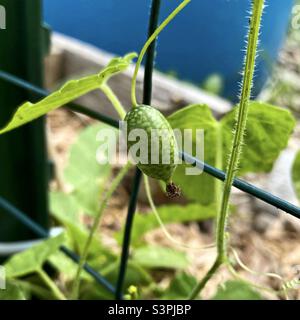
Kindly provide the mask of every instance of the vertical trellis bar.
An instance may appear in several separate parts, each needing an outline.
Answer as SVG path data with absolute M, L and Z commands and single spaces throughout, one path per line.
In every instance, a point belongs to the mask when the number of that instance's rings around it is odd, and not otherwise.
M 45 228 L 48 228 L 47 197 L 47 167 L 46 148 L 44 128 L 44 120 L 40 119 L 32 123 L 0 137 L 0 195 L 22 210 L 28 213 L 33 220 Z M 6 30 L 0 30 L 0 69 L 18 76 L 38 86 L 42 85 L 42 72 L 44 48 L 45 41 L 42 26 L 42 9 L 41 0 L 0 0 L 0 4 L 6 8 Z M 1 80 L 0 87 L 0 127 L 4 125 L 18 106 L 26 100 L 31 100 L 35 97 L 26 90 L 17 88 L 13 85 Z M 25 240 L 36 236 L 27 228 L 0 210 L 0 241 L 8 242 Z
M 122 298 L 123 292 L 123 288 L 126 274 L 127 264 L 129 253 L 131 235 L 131 231 L 133 223 L 139 189 L 141 181 L 142 175 L 140 170 L 136 169 L 135 177 L 134 179 L 131 196 L 129 204 L 127 216 L 122 247 L 121 259 L 120 264 L 119 275 L 116 287 L 116 299 L 119 300 Z M 151 106 L 152 88 L 152 77 L 154 64 L 156 45 L 156 41 L 154 41 L 150 47 L 147 53 L 146 58 L 144 80 L 143 103 Z M 158 23 L 161 0 L 153 0 L 152 3 L 148 33 L 150 37 L 157 27 Z

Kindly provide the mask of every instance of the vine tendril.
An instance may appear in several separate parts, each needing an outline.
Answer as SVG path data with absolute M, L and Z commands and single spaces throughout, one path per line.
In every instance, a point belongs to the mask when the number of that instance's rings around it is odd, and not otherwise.
M 156 38 L 165 28 L 187 5 L 191 0 L 184 0 L 168 17 L 164 20 L 149 38 L 143 47 L 139 55 L 134 72 L 132 80 L 131 93 L 132 107 L 137 107 L 138 103 L 137 104 L 136 93 L 136 82 L 139 69 L 145 54 L 147 50 L 152 43 Z
M 194 247 L 184 244 L 177 240 L 169 233 L 160 216 L 154 203 L 152 196 L 148 177 L 144 174 L 144 183 L 147 197 L 151 208 L 164 234 L 168 240 L 176 245 L 176 246 L 181 247 L 186 249 L 199 250 L 209 250 L 215 248 L 216 245 L 214 243 L 199 247 Z

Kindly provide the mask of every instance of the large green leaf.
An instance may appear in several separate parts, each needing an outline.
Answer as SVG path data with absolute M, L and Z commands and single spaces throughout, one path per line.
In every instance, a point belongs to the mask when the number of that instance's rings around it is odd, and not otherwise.
M 215 217 L 216 213 L 216 207 L 212 205 L 206 207 L 199 204 L 190 204 L 185 206 L 175 205 L 169 205 L 161 206 L 157 208 L 159 214 L 164 224 L 177 223 L 182 223 L 192 221 L 200 221 Z M 152 230 L 160 227 L 154 213 L 151 212 L 146 214 L 140 213 L 136 214 L 132 231 L 132 244 L 136 246 L 141 244 L 143 242 L 142 237 L 145 233 Z M 121 241 L 124 230 L 120 230 L 122 231 L 117 234 L 117 240 Z
M 78 268 L 78 264 L 65 255 L 62 251 L 57 251 L 48 258 L 48 261 L 51 265 L 53 267 L 63 276 L 64 281 L 70 281 L 74 279 L 76 275 Z M 84 279 L 90 279 L 90 277 L 86 272 L 82 272 L 81 274 L 81 278 Z
M 167 300 L 186 300 L 187 298 L 198 282 L 196 278 L 184 272 L 179 272 L 174 278 L 171 282 L 169 286 L 162 297 L 162 299 Z
M 123 57 L 115 58 L 103 69 L 97 74 L 85 77 L 81 79 L 68 81 L 63 87 L 36 103 L 27 102 L 19 107 L 11 120 L 0 132 L 2 134 L 23 125 L 44 115 L 49 112 L 70 102 L 89 92 L 98 88 L 105 84 L 110 77 L 126 69 L 136 54 L 132 53 Z
M 68 194 L 61 192 L 50 192 L 49 196 L 50 200 L 50 211 L 55 217 L 61 221 L 70 221 L 75 222 L 79 221 L 79 215 L 81 208 L 72 194 Z
M 68 245 L 74 250 L 80 254 L 83 250 L 84 246 L 89 234 L 89 231 L 81 221 L 78 214 L 80 209 L 78 206 L 76 201 L 72 200 L 72 196 L 61 192 L 50 192 L 50 208 L 52 216 L 62 224 L 65 226 L 67 233 L 67 240 L 69 241 Z M 102 248 L 101 243 L 98 237 L 94 235 L 89 252 L 91 256 L 94 252 L 99 258 L 100 256 L 99 252 L 103 252 L 104 249 Z
M 274 162 L 286 145 L 295 125 L 295 120 L 290 112 L 287 110 L 264 103 L 254 102 L 250 102 L 249 113 L 247 128 L 247 133 L 245 137 L 245 144 L 241 158 L 240 169 L 238 173 L 240 175 L 251 172 L 267 172 L 271 169 Z M 204 140 L 204 158 L 205 162 L 224 170 L 225 169 L 232 142 L 232 133 L 235 123 L 235 109 L 230 112 L 219 122 L 213 117 L 208 107 L 204 105 L 192 105 L 177 111 L 168 118 L 174 130 L 175 129 L 193 129 L 193 133 L 196 129 L 203 129 L 205 137 Z M 185 174 L 185 165 L 179 165 L 174 176 L 174 181 L 182 187 L 183 194 L 189 199 L 199 202 L 206 205 L 214 202 L 216 197 L 216 180 L 204 173 L 199 175 L 194 176 Z
M 274 162 L 278 157 L 280 153 L 287 145 L 290 136 L 295 126 L 295 120 L 290 111 L 264 103 L 256 102 L 252 102 L 249 109 L 247 126 L 247 130 L 245 138 L 245 144 L 241 158 L 239 169 L 239 175 L 240 175 L 250 172 L 267 172 L 271 170 Z M 235 112 L 234 110 L 229 113 L 221 120 L 224 149 L 224 164 L 228 156 L 231 145 L 232 135 L 232 131 L 235 121 Z
M 256 291 L 248 284 L 244 282 L 240 281 L 229 281 L 224 284 L 220 286 L 216 294 L 213 299 L 214 300 L 261 300 L 263 299 L 261 295 Z
M 167 118 L 168 119 L 173 129 L 178 129 L 182 130 L 187 129 L 192 129 L 193 144 L 196 144 L 196 129 L 204 129 L 204 158 L 205 162 L 215 166 L 216 164 L 217 146 L 219 127 L 219 123 L 213 116 L 208 106 L 204 105 L 191 105 L 176 112 Z M 205 205 L 214 202 L 215 198 L 214 187 L 215 189 L 215 180 L 203 173 L 196 175 L 186 175 L 185 170 L 187 166 L 183 164 L 177 167 L 173 178 L 175 183 L 179 184 L 185 197 L 192 200 L 195 200 Z
M 10 280 L 8 280 L 6 284 L 6 288 L 4 289 L 0 289 L 0 300 L 26 300 L 26 293 L 22 287 Z
M 72 195 L 85 213 L 95 216 L 99 210 L 100 196 L 106 182 L 111 172 L 111 167 L 109 163 L 105 164 L 99 164 L 96 157 L 97 155 L 97 151 L 101 144 L 97 139 L 97 135 L 101 129 L 105 129 L 109 127 L 103 124 L 102 124 L 95 124 L 84 129 L 80 134 L 77 140 L 71 148 L 69 158 L 69 162 L 65 170 L 64 175 L 66 182 L 73 186 L 73 190 Z M 103 154 L 102 157 L 107 156 Z
M 177 269 L 183 269 L 188 267 L 189 261 L 187 258 L 185 253 L 177 251 L 173 249 L 164 247 L 154 246 L 145 246 L 134 250 L 132 260 L 138 264 L 144 267 L 151 268 L 156 268 Z
M 40 269 L 44 263 L 52 254 L 56 252 L 65 240 L 65 236 L 63 232 L 61 234 L 55 237 L 47 239 L 40 243 L 25 251 L 18 253 L 13 256 L 5 263 L 6 273 L 7 278 L 14 278 L 26 275 L 34 272 Z
M 106 288 L 100 285 L 95 281 L 86 281 L 82 280 L 80 286 L 79 300 L 113 300 L 115 297 L 115 295 L 107 290 Z
M 60 192 L 52 192 L 50 195 L 50 202 L 51 212 L 55 219 L 65 226 L 66 230 L 66 242 L 68 247 L 72 249 L 80 255 L 82 254 L 86 242 L 89 235 L 89 229 L 82 223 L 78 213 L 80 209 L 74 201 L 70 195 Z M 95 235 L 92 240 L 88 256 L 88 262 L 93 264 L 97 269 L 102 270 L 102 268 L 116 260 L 116 256 L 109 250 L 102 246 L 99 236 Z M 77 264 L 76 264 L 62 253 L 58 251 L 49 258 L 49 262 L 60 272 L 64 275 L 65 279 L 72 280 L 77 270 Z M 82 273 L 82 278 L 90 278 L 90 276 L 86 273 Z
M 23 291 L 26 295 L 26 299 L 28 300 L 34 297 L 34 299 L 50 300 L 54 300 L 57 299 L 54 295 L 52 291 L 46 286 L 45 287 L 45 282 L 41 279 L 40 275 L 36 274 L 32 274 L 27 276 L 22 279 L 16 279 L 18 280 L 13 279 L 13 281 L 17 283 L 17 284 Z
M 91 267 L 98 271 L 109 281 L 113 284 L 117 282 L 119 274 L 120 255 L 115 254 L 108 248 L 103 248 L 97 251 L 91 252 L 92 254 L 88 261 Z M 152 284 L 153 280 L 151 276 L 147 270 L 140 265 L 134 261 L 130 259 L 128 265 L 126 272 L 126 277 L 125 281 L 124 288 L 131 285 L 147 285 Z
M 300 152 L 299 152 L 296 157 L 294 163 L 292 171 L 292 176 L 294 184 L 294 187 L 298 197 L 300 200 Z
M 126 272 L 126 277 L 124 281 L 124 291 L 127 291 L 128 286 L 134 285 L 139 287 L 142 286 L 148 286 L 153 284 L 153 280 L 151 276 L 145 269 L 133 262 L 129 260 L 128 265 Z M 114 299 L 114 295 L 101 286 L 92 279 L 88 280 L 90 281 L 84 280 L 81 282 L 80 295 L 81 300 L 105 300 L 109 299 L 110 300 Z M 101 273 L 110 283 L 114 284 L 118 281 L 119 271 L 118 267 L 119 265 L 119 261 L 115 259 L 113 263 L 113 260 L 106 269 L 100 268 L 100 269 L 93 265 L 93 267 Z

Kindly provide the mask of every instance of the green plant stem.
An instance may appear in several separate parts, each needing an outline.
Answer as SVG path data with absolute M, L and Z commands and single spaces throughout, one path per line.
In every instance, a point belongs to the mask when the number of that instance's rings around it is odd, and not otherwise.
M 245 64 L 244 73 L 241 96 L 239 107 L 237 109 L 237 121 L 228 165 L 221 206 L 221 212 L 219 216 L 219 222 L 217 238 L 218 248 L 222 261 L 225 257 L 226 253 L 226 245 L 225 234 L 226 222 L 228 214 L 229 201 L 232 185 L 238 169 L 238 166 L 243 144 L 246 127 L 249 103 L 255 66 L 255 62 L 262 14 L 264 5 L 264 0 L 255 0 L 253 3 L 253 9 L 248 39 L 248 43 Z
M 122 120 L 125 118 L 126 114 L 126 112 L 124 108 L 118 98 L 107 84 L 103 84 L 100 88 L 110 101 L 114 107 L 117 112 L 119 116 Z
M 248 109 L 252 86 L 254 72 L 258 41 L 262 15 L 264 6 L 264 0 L 254 0 L 253 4 L 251 21 L 248 36 L 248 42 L 245 63 L 241 95 L 239 107 L 237 109 L 237 118 L 230 157 L 229 159 L 225 183 L 224 186 L 220 211 L 218 216 L 217 229 L 217 249 L 218 253 L 214 264 L 205 276 L 194 289 L 188 299 L 195 299 L 199 294 L 213 275 L 226 260 L 227 258 L 227 252 L 226 229 L 228 216 L 229 202 L 232 185 L 237 171 L 243 144 L 243 138 L 245 133 L 247 120 Z
M 216 160 L 216 167 L 222 170 L 223 170 L 223 143 L 222 130 L 221 126 L 218 126 L 217 129 L 217 141 Z M 217 205 L 217 211 L 219 212 L 221 204 L 222 190 L 222 183 L 220 180 L 216 180 L 218 181 L 215 181 L 215 202 Z
M 37 272 L 41 278 L 45 283 L 51 290 L 55 297 L 59 300 L 67 300 L 65 296 L 60 290 L 57 286 L 44 270 L 40 269 L 36 271 Z
M 83 250 L 83 252 L 79 262 L 77 271 L 75 279 L 73 283 L 71 294 L 71 300 L 77 300 L 78 298 L 80 282 L 80 278 L 82 271 L 87 259 L 87 257 L 92 240 L 97 230 L 101 220 L 102 214 L 107 205 L 107 203 L 121 182 L 122 180 L 129 170 L 132 164 L 128 162 L 120 171 L 113 181 L 104 198 L 100 206 L 97 216 L 96 216 Z
M 132 80 L 131 93 L 132 107 L 136 107 L 138 105 L 136 97 L 136 81 L 138 72 L 144 56 L 147 51 L 149 47 L 156 38 L 165 27 L 176 17 L 178 13 L 184 9 L 184 7 L 192 0 L 184 0 L 169 16 L 165 19 L 155 31 L 149 38 L 143 47 L 139 55 L 134 72 L 134 74 Z

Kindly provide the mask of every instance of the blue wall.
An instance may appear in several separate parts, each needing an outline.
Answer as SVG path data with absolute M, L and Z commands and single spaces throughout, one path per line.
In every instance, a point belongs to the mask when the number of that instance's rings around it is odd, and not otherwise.
M 194 0 L 161 35 L 159 39 L 159 47 L 156 67 L 163 71 L 175 71 L 180 78 L 199 84 L 208 76 L 213 73 L 219 73 L 225 78 L 225 88 L 224 95 L 234 100 L 237 96 L 240 77 L 239 73 L 242 69 L 244 41 L 248 22 L 247 11 L 250 7 L 250 0 Z M 56 30 L 90 43 L 108 51 L 118 54 L 122 54 L 132 51 L 139 51 L 146 39 L 147 23 L 151 0 L 44 0 L 45 6 L 45 20 Z M 268 72 L 282 45 L 287 29 L 293 0 L 267 0 L 268 5 L 265 11 L 261 41 L 262 57 L 257 69 L 255 84 L 255 93 L 259 92 L 265 81 Z M 163 0 L 161 17 L 165 17 L 181 1 L 169 0 Z

